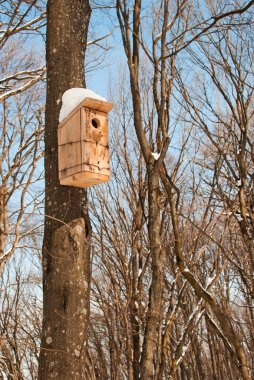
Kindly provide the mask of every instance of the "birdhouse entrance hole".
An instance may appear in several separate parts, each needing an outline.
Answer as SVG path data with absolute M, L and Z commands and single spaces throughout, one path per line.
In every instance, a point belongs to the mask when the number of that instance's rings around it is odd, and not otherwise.
M 100 127 L 100 123 L 99 119 L 95 118 L 92 119 L 92 124 L 94 128 L 96 128 Z
M 107 102 L 90 98 L 86 98 L 58 125 L 58 164 L 60 184 L 65 185 L 85 188 L 91 186 L 108 181 L 110 177 L 108 136 L 108 113 L 111 109 L 113 105 Z

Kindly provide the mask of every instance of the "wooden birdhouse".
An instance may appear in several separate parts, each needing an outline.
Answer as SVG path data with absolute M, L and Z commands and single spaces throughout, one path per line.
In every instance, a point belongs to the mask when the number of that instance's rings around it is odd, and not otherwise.
M 85 98 L 58 126 L 58 167 L 60 184 L 65 185 L 84 188 L 108 181 L 110 177 L 108 134 L 108 113 L 112 108 L 112 103 L 91 98 Z

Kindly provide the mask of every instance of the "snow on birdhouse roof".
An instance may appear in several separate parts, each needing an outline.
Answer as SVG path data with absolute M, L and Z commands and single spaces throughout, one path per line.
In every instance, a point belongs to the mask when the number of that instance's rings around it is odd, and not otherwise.
M 102 97 L 91 90 L 83 88 L 71 88 L 64 92 L 62 99 L 62 105 L 59 116 L 59 122 L 61 123 L 77 108 L 82 105 L 96 109 L 106 112 L 112 108 L 112 104 L 107 102 L 106 98 Z

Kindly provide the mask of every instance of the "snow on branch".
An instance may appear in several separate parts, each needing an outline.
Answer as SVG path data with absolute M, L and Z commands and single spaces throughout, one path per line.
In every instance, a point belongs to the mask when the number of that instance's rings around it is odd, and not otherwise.
M 33 76 L 31 80 L 27 82 L 23 85 L 19 87 L 4 93 L 0 97 L 0 102 L 1 102 L 7 98 L 8 98 L 14 95 L 21 93 L 26 90 L 32 86 L 36 83 L 44 78 L 46 72 L 46 68 L 45 67 L 41 69 L 40 68 L 41 72 L 39 75 Z
M 97 43 L 105 39 L 111 35 L 112 35 L 115 28 L 111 31 L 111 32 L 104 36 L 100 37 L 100 38 L 89 41 L 86 43 L 86 46 L 90 46 L 94 44 L 99 44 Z
M 39 69 L 29 70 L 23 70 L 10 75 L 4 78 L 0 79 L 0 84 L 8 83 L 11 81 L 21 81 L 34 78 L 35 75 L 41 75 L 44 69 L 45 68 L 37 68 Z
M 187 343 L 185 343 L 187 337 L 193 329 L 200 321 L 205 311 L 203 300 L 201 299 L 195 307 L 192 312 L 184 329 L 178 342 L 174 357 L 172 363 L 172 365 L 169 378 L 171 379 L 175 373 L 178 367 L 184 358 L 189 347 L 191 343 L 191 342 L 190 338 Z
M 163 32 L 166 33 L 171 29 L 178 17 L 181 11 L 183 10 L 184 6 L 187 2 L 188 1 L 184 0 L 183 1 L 178 7 L 177 11 L 171 20 L 166 27 L 165 31 L 160 32 L 155 38 L 154 40 L 154 44 L 157 44 L 160 39 L 162 38 Z
M 42 12 L 38 17 L 32 20 L 31 20 L 25 24 L 20 26 L 20 27 L 15 26 L 14 28 L 10 29 L 2 30 L 1 32 L 3 35 L 2 39 L 7 33 L 9 36 L 15 33 L 15 34 L 21 32 L 19 31 L 27 30 L 31 30 L 32 25 L 33 26 L 41 20 L 45 18 L 46 18 L 46 12 Z M 42 26 L 41 24 L 40 27 Z M 33 27 L 32 30 L 34 29 Z M 1 38 L 0 40 L 1 42 Z M 37 27 L 38 29 L 38 26 Z

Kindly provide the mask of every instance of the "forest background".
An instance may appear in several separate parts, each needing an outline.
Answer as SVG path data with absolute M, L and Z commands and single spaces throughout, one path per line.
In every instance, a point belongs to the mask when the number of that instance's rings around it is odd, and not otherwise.
M 87 87 L 105 96 L 115 104 L 110 118 L 111 181 L 88 190 L 90 220 L 92 224 L 90 318 L 86 348 L 86 371 L 88 379 L 157 379 L 208 379 L 251 380 L 254 376 L 254 184 L 253 71 L 253 1 L 230 2 L 218 1 L 130 1 L 92 1 L 85 65 Z M 45 99 L 45 56 L 46 2 L 39 0 L 0 1 L 1 22 L 0 37 L 1 59 L 0 97 L 1 101 L 0 184 L 0 379 L 36 379 L 42 331 L 42 292 L 41 251 L 44 221 L 44 195 L 43 142 Z

